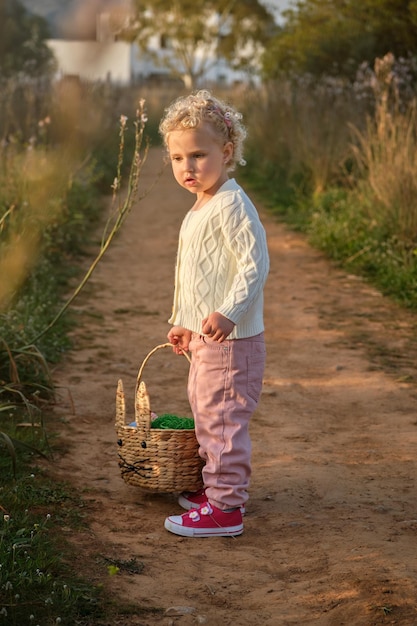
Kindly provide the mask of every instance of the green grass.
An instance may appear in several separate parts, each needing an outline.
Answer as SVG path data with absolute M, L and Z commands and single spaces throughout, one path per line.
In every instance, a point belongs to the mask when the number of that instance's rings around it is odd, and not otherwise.
M 15 464 L 10 453 L 0 438 L 0 623 L 9 626 L 21 626 L 25 624 L 81 624 L 83 619 L 100 614 L 101 587 L 88 583 L 70 567 L 72 548 L 66 541 L 64 529 L 69 527 L 81 529 L 85 523 L 83 517 L 83 503 L 72 487 L 57 482 L 48 477 L 47 471 L 36 466 L 36 459 L 41 454 L 50 456 L 49 444 L 42 428 L 28 425 L 18 426 L 26 418 L 15 411 L 0 421 L 0 429 L 6 424 L 13 437 L 18 437 L 25 445 L 15 449 Z
M 273 193 L 269 193 L 266 181 L 254 181 L 252 177 L 247 183 L 265 203 L 271 213 L 294 229 L 306 233 L 311 244 L 348 271 L 362 276 L 383 293 L 407 308 L 417 311 L 417 241 L 414 245 L 389 232 L 385 226 L 378 223 L 368 215 L 366 198 L 343 188 L 330 188 L 313 199 L 310 195 L 293 191 L 287 187 L 275 188 Z
M 53 475 L 54 454 L 61 445 L 59 435 L 53 436 L 50 427 L 27 423 L 25 414 L 15 410 L 8 413 L 0 412 L 0 431 L 7 427 L 13 442 L 20 441 L 11 451 L 0 435 L 0 626 L 18 626 L 31 625 L 52 626 L 58 624 L 69 626 L 109 626 L 119 619 L 126 619 L 126 624 L 135 622 L 146 614 L 159 614 L 163 611 L 158 607 L 145 607 L 130 604 L 108 594 L 105 590 L 109 577 L 120 573 L 141 574 L 146 566 L 134 557 L 126 561 L 114 559 L 95 551 L 90 541 L 89 552 L 83 552 L 83 559 L 74 559 L 74 552 L 81 543 L 72 538 L 89 533 L 90 502 L 69 483 L 57 481 Z
M 389 232 L 386 227 L 370 217 L 366 207 L 366 199 L 346 190 L 331 189 L 317 199 L 310 216 L 310 220 L 306 228 L 311 243 L 351 272 L 362 275 L 383 293 L 408 308 L 417 309 L 417 248 Z

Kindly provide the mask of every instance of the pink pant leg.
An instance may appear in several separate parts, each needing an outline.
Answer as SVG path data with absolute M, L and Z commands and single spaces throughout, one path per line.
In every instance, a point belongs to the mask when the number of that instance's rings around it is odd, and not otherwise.
M 194 336 L 190 346 L 192 357 L 188 386 L 189 399 L 194 416 L 200 455 L 205 461 L 203 472 L 204 484 L 209 502 L 222 509 L 244 505 L 248 498 L 247 492 L 251 473 L 251 443 L 249 433 L 249 422 L 258 402 L 262 387 L 262 382 L 265 363 L 265 351 L 264 336 L 261 334 L 251 338 L 226 341 L 220 344 L 199 336 Z

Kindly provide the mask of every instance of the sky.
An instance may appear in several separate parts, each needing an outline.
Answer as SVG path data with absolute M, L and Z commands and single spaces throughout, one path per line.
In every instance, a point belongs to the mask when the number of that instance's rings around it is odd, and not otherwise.
M 271 9 L 275 15 L 278 22 L 279 20 L 279 16 L 282 11 L 290 7 L 292 3 L 292 0 L 260 0 L 266 7 Z
M 290 0 L 265 0 L 267 1 L 272 5 L 277 7 L 280 10 L 287 8 L 290 4 L 291 3 Z

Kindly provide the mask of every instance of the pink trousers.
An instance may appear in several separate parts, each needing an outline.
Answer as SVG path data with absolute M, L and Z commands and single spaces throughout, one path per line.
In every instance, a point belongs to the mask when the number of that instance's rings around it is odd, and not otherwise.
M 218 508 L 225 509 L 242 505 L 248 500 L 248 489 L 251 472 L 251 444 L 249 432 L 250 419 L 258 403 L 262 387 L 266 354 L 264 333 L 249 338 L 230 340 L 219 343 L 194 333 L 189 347 L 192 357 L 188 383 L 188 395 L 195 422 L 196 434 L 199 445 L 199 454 L 204 459 L 203 478 L 208 500 Z

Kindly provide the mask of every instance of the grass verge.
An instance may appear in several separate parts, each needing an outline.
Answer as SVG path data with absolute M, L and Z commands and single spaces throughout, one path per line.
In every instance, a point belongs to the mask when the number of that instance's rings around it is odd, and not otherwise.
M 107 578 L 121 569 L 121 565 L 104 565 L 93 575 L 89 561 L 98 558 L 92 546 L 84 559 L 75 559 L 71 534 L 88 532 L 87 505 L 73 486 L 55 481 L 45 459 L 52 459 L 52 449 L 50 445 L 50 425 L 46 424 L 49 405 L 55 394 L 49 365 L 57 362 L 69 347 L 68 331 L 72 324 L 71 315 L 59 316 L 72 279 L 78 279 L 77 260 L 83 253 L 103 207 L 101 188 L 103 183 L 102 164 L 90 156 L 69 180 L 65 193 L 43 193 L 59 208 L 45 227 L 36 229 L 36 250 L 24 280 L 14 282 L 0 314 L 0 623 L 9 626 L 66 624 L 70 626 L 113 626 L 121 615 L 126 626 L 131 615 L 133 620 L 149 610 L 112 600 L 103 590 Z M 9 196 L 0 199 L 0 222 L 4 237 L 0 249 L 6 261 L 15 235 L 28 234 L 28 242 L 34 229 L 25 219 L 27 203 L 22 200 L 15 206 Z M 134 198 L 130 191 L 123 206 L 114 208 L 115 215 L 108 219 L 99 254 L 104 253 Z M 129 190 L 136 190 L 142 161 L 136 152 L 129 178 Z M 119 190 L 122 166 L 116 155 L 117 175 L 112 184 Z M 144 127 L 136 125 L 135 148 L 139 148 L 138 138 Z M 113 159 L 107 155 L 106 168 Z M 36 463 L 37 458 L 43 458 L 42 465 Z M 10 169 L 4 179 L 10 180 Z
M 88 624 L 102 613 L 101 601 L 102 587 L 87 583 L 71 569 L 71 548 L 65 537 L 67 527 L 83 528 L 83 503 L 73 489 L 50 479 L 47 472 L 36 465 L 35 456 L 49 453 L 49 447 L 42 428 L 19 420 L 19 415 L 15 412 L 2 418 L 2 428 L 6 425 L 11 437 L 22 445 L 8 450 L 0 442 L 0 511 L 0 623 L 9 626 L 61 624 Z M 11 434 L 11 422 L 15 426 Z
M 6 417 L 9 433 L 13 419 L 14 431 L 11 437 L 17 436 L 22 445 L 14 449 L 15 460 L 0 437 L 0 626 L 20 626 L 27 625 L 50 626 L 59 624 L 69 626 L 109 626 L 120 622 L 126 626 L 140 623 L 138 619 L 149 613 L 158 614 L 159 608 L 135 606 L 113 597 L 106 592 L 106 583 L 110 576 L 126 571 L 130 574 L 141 574 L 144 565 L 132 559 L 128 562 L 113 561 L 98 553 L 89 540 L 89 554 L 72 542 L 74 534 L 89 536 L 88 521 L 89 503 L 69 484 L 54 480 L 44 459 L 39 463 L 36 458 L 46 455 L 53 462 L 50 446 L 41 427 L 23 423 L 15 413 Z M 77 549 L 84 558 L 73 558 Z M 5 425 L 0 421 L 0 429 Z

